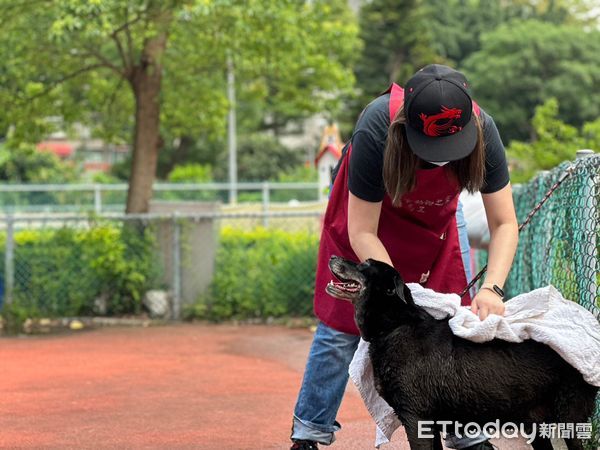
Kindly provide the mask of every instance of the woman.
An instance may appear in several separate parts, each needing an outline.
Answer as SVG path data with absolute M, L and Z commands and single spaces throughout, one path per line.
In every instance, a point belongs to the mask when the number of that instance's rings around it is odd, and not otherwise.
M 324 290 L 331 277 L 327 265 L 330 255 L 336 255 L 362 261 L 371 258 L 392 264 L 407 282 L 417 282 L 438 292 L 459 293 L 467 284 L 457 224 L 458 197 L 461 190 L 481 191 L 490 230 L 488 270 L 484 283 L 471 302 L 468 294 L 462 299 L 483 320 L 489 314 L 503 314 L 502 290 L 516 250 L 518 230 L 503 145 L 493 120 L 471 100 L 465 75 L 446 66 L 430 65 L 417 72 L 407 83 L 404 90 L 395 85 L 367 106 L 359 118 L 353 135 L 338 165 L 321 237 L 316 278 L 315 312 L 320 321 L 311 348 L 294 416 L 292 433 L 293 449 L 318 449 L 317 443 L 331 445 L 340 426 L 335 419 L 348 379 L 348 368 L 359 340 L 351 304 L 331 297 Z M 484 437 L 459 439 L 451 436 L 446 444 L 454 448 L 480 450 L 493 448 Z

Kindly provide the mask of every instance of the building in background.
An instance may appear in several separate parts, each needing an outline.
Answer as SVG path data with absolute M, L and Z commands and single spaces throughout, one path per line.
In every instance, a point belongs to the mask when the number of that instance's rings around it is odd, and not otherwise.
M 130 150 L 128 145 L 120 145 L 110 144 L 100 139 L 91 137 L 91 130 L 87 127 L 80 124 L 75 124 L 69 137 L 65 131 L 61 130 L 52 133 L 44 140 L 36 144 L 39 151 L 51 152 L 64 161 L 72 161 L 72 163 L 81 167 L 83 173 L 83 177 L 91 180 L 96 173 L 108 173 L 113 165 L 118 162 L 123 161 L 127 156 Z

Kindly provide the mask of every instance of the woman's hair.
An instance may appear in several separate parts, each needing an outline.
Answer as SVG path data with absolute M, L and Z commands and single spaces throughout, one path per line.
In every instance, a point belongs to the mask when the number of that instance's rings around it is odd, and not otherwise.
M 390 125 L 384 155 L 383 174 L 384 186 L 394 205 L 400 207 L 402 195 L 414 189 L 416 182 L 416 170 L 419 165 L 419 157 L 414 154 L 410 148 L 406 139 L 405 126 L 406 121 L 403 107 L 401 106 Z M 465 189 L 472 193 L 477 191 L 483 186 L 485 167 L 485 154 L 483 132 L 481 121 L 477 114 L 473 113 L 477 129 L 477 140 L 474 150 L 466 157 L 449 163 L 448 166 L 456 178 L 460 188 Z

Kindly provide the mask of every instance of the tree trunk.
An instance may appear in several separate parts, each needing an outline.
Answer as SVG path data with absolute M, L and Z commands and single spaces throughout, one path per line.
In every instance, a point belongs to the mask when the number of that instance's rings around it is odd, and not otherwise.
M 152 196 L 152 188 L 156 173 L 159 145 L 160 92 L 163 67 L 161 61 L 166 45 L 167 36 L 165 32 L 161 32 L 145 42 L 140 64 L 133 68 L 130 80 L 135 98 L 135 121 L 133 153 L 131 172 L 127 201 L 126 213 L 143 213 L 148 212 L 150 200 Z

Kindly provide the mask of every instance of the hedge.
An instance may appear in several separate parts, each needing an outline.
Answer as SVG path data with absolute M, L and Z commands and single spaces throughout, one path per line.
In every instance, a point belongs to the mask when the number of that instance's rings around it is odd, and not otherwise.
M 155 254 L 155 238 L 151 230 L 131 225 L 99 224 L 89 228 L 69 228 L 19 231 L 15 233 L 13 302 L 10 306 L 4 305 L 2 315 L 24 315 L 30 317 L 44 316 L 49 317 L 85 315 L 94 313 L 94 301 L 101 297 L 106 303 L 106 313 L 110 315 L 140 312 L 142 295 L 158 281 L 160 271 Z M 4 251 L 0 254 L 0 278 L 4 287 Z M 6 235 L 0 236 L 0 248 L 5 249 Z
M 215 320 L 277 317 L 284 316 L 302 316 L 311 315 L 318 246 L 318 235 L 308 232 L 286 232 L 281 230 L 258 228 L 252 231 L 244 231 L 225 227 L 221 232 L 219 247 L 217 252 L 215 276 L 207 294 L 202 297 L 192 310 L 188 310 L 187 315 L 207 318 Z

